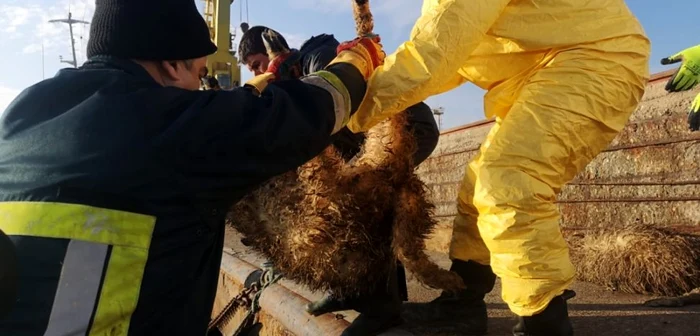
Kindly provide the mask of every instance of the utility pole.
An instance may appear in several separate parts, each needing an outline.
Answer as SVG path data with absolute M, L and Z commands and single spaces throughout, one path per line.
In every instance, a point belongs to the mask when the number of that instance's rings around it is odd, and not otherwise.
M 42 61 L 42 80 L 46 79 L 45 78 L 45 73 L 44 56 L 44 44 L 42 40 L 42 55 L 41 53 Z
M 431 110 L 436 117 L 438 124 L 438 128 L 439 130 L 442 129 L 442 116 L 444 113 L 444 107 L 438 107 L 434 109 Z
M 70 64 L 75 68 L 77 68 L 77 61 L 75 49 L 75 42 L 73 32 L 73 24 L 79 23 L 84 24 L 89 24 L 89 22 L 78 20 L 72 19 L 72 13 L 69 11 L 67 19 L 58 19 L 50 20 L 47 22 L 54 23 L 58 22 L 63 23 L 68 23 L 69 27 L 71 41 L 72 53 L 72 61 L 63 60 L 62 56 L 59 56 L 60 62 Z

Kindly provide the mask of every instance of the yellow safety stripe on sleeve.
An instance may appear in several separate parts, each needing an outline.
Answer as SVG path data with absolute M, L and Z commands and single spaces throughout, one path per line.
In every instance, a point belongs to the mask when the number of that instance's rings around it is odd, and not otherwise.
M 112 251 L 106 265 L 107 269 L 102 284 L 98 303 L 89 336 L 109 336 L 127 335 L 130 323 L 130 318 L 137 305 L 140 289 L 156 219 L 152 216 L 75 204 L 44 202 L 0 202 L 0 227 L 9 235 L 21 235 L 39 237 L 78 240 L 99 243 L 112 246 Z
M 336 75 L 329 71 L 325 70 L 320 70 L 301 78 L 302 81 L 308 84 L 316 86 L 323 89 L 331 94 L 334 103 L 335 123 L 333 130 L 331 134 L 334 134 L 344 127 L 347 123 L 350 117 L 350 110 L 351 106 L 350 95 L 347 89 L 340 79 Z

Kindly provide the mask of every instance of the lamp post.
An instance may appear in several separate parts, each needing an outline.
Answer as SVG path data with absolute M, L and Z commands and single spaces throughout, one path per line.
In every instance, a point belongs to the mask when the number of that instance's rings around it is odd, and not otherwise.
M 435 116 L 437 120 L 439 130 L 440 129 L 442 129 L 442 116 L 444 113 L 444 107 L 439 107 L 432 109 L 433 115 L 435 115 Z

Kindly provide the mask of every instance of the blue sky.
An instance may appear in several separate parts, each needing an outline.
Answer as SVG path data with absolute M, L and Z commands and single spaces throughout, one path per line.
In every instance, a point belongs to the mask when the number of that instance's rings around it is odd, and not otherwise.
M 94 0 L 0 0 L 0 95 L 0 112 L 24 88 L 55 74 L 58 69 L 69 65 L 59 62 L 59 55 L 70 59 L 70 44 L 67 25 L 45 22 L 50 19 L 67 17 L 69 5 L 74 18 L 90 21 L 94 6 Z M 353 38 L 354 28 L 349 0 L 248 0 L 249 7 L 246 12 L 246 0 L 235 0 L 232 6 L 232 26 L 239 27 L 242 6 L 243 19 L 254 25 L 268 25 L 283 33 L 292 47 L 297 47 L 310 36 L 322 33 L 332 33 L 340 40 Z M 650 69 L 652 73 L 669 69 L 659 64 L 659 59 L 693 45 L 700 44 L 700 21 L 696 18 L 700 10 L 700 0 L 675 0 L 672 7 L 661 1 L 643 0 L 626 1 L 632 11 L 638 16 L 652 42 Z M 375 16 L 375 31 L 381 34 L 386 51 L 390 53 L 408 36 L 415 20 L 419 16 L 422 0 L 375 0 L 370 2 Z M 483 119 L 482 101 L 483 91 L 469 83 L 450 92 L 429 99 L 427 103 L 433 107 L 444 106 L 443 129 Z M 84 62 L 89 26 L 75 28 L 78 63 Z M 243 81 L 251 77 L 243 68 Z M 44 49 L 42 76 L 42 42 Z M 203 2 L 195 0 L 201 9 Z

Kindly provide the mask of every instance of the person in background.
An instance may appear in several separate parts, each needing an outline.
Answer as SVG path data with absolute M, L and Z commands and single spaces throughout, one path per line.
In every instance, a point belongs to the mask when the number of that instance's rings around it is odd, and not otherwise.
M 700 81 L 700 45 L 685 49 L 674 55 L 661 60 L 661 64 L 666 65 L 682 62 L 679 68 L 669 80 L 665 88 L 669 92 L 677 92 L 686 91 L 694 88 Z M 700 130 L 700 93 L 698 93 L 690 106 L 687 119 L 689 130 L 696 131 Z
M 217 91 L 221 90 L 221 88 L 218 81 L 215 77 L 211 76 L 206 78 L 206 88 L 212 90 Z
M 346 331 L 344 335 L 371 335 L 400 323 L 400 314 L 401 302 L 408 300 L 405 270 L 398 260 L 396 274 L 391 274 L 387 280 L 388 285 L 379 285 L 377 291 L 364 293 L 357 297 L 340 297 L 334 293 L 329 293 L 325 298 L 307 305 L 307 311 L 314 316 L 350 309 L 358 310 L 361 314 Z M 417 147 L 413 160 L 416 166 L 428 158 L 438 144 L 439 132 L 435 119 L 429 106 L 421 102 L 407 108 L 408 118 L 408 127 L 415 136 Z M 335 58 L 339 43 L 331 34 L 321 34 L 308 39 L 298 50 L 292 49 L 296 54 L 298 74 L 307 75 L 325 67 Z M 269 27 L 261 26 L 253 26 L 246 30 L 239 43 L 238 54 L 239 58 L 253 74 L 258 75 L 267 71 L 270 62 L 261 34 L 268 30 L 273 31 L 287 49 L 291 49 L 282 35 Z M 365 133 L 354 133 L 344 127 L 333 136 L 332 143 L 341 154 L 345 161 L 349 161 L 358 154 L 365 139 Z
M 206 75 L 206 57 L 216 51 L 205 22 L 193 0 L 97 0 L 87 48 L 88 61 L 77 69 L 62 69 L 57 75 L 23 90 L 0 117 L 0 228 L 10 239 L 17 255 L 19 290 L 13 309 L 0 319 L 0 335 L 26 336 L 43 335 L 206 335 L 213 307 L 223 247 L 225 216 L 232 205 L 269 178 L 298 167 L 320 153 L 345 124 L 365 94 L 367 77 L 385 58 L 377 39 L 359 38 L 339 45 L 339 59 L 301 79 L 283 80 L 288 53 L 271 60 L 266 72 L 233 91 L 199 90 L 202 76 Z M 0 241 L 4 259 L 6 245 Z
M 467 288 L 457 293 L 445 292 L 431 304 L 442 316 L 462 324 L 461 333 L 480 335 L 487 331 L 487 313 L 484 296 L 493 289 L 497 275 L 501 280 L 502 298 L 519 318 L 512 331 L 516 336 L 573 336 L 573 328 L 568 315 L 567 300 L 575 294 L 567 289 L 574 280 L 575 271 L 559 227 L 560 214 L 555 202 L 557 193 L 616 137 L 640 102 L 649 74 L 650 43 L 641 25 L 622 0 L 537 0 L 523 1 L 501 0 L 424 0 L 421 15 L 414 25 L 409 40 L 399 46 L 373 74 L 368 83 L 368 93 L 347 126 L 352 132 L 364 132 L 381 121 L 415 103 L 470 82 L 487 91 L 484 100 L 486 118 L 495 117 L 495 123 L 481 146 L 479 155 L 468 165 L 460 190 L 450 249 L 451 269 L 462 276 Z

